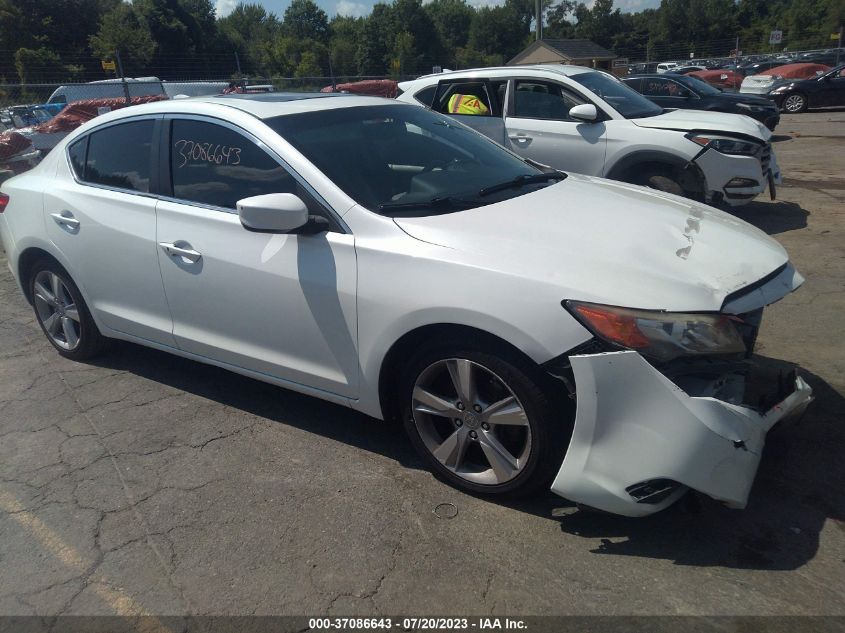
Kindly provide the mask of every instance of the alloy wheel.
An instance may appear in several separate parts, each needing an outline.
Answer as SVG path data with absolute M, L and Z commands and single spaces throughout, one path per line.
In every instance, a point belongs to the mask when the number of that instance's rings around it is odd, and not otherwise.
M 71 351 L 78 347 L 81 337 L 81 328 L 79 311 L 69 290 L 60 277 L 51 271 L 43 270 L 36 275 L 34 282 L 34 302 L 39 319 L 51 341 L 58 347 L 64 350 Z
M 801 95 L 797 94 L 793 94 L 788 96 L 785 101 L 784 105 L 785 109 L 789 112 L 795 113 L 800 112 L 804 109 L 805 102 L 805 98 Z
M 512 480 L 526 467 L 531 450 L 531 429 L 526 411 L 514 393 L 504 380 L 482 365 L 466 359 L 451 358 L 437 361 L 421 372 L 413 387 L 411 408 L 414 423 L 425 447 L 448 471 L 465 480 L 482 485 L 500 485 Z

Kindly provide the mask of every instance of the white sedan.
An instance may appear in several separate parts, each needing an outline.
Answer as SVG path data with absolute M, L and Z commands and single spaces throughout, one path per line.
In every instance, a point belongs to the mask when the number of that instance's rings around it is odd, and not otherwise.
M 800 376 L 770 376 L 750 358 L 763 307 L 794 290 L 802 281 L 780 244 L 730 215 L 672 195 L 612 181 L 539 169 L 447 116 L 395 101 L 353 95 L 228 95 L 155 103 L 104 114 L 73 132 L 36 168 L 1 185 L 0 234 L 12 270 L 50 343 L 65 357 L 81 360 L 96 355 L 107 338 L 121 339 L 195 359 L 357 409 L 377 418 L 399 418 L 431 469 L 456 487 L 488 495 L 523 494 L 545 487 L 581 504 L 633 517 L 661 510 L 692 488 L 737 508 L 745 505 L 769 428 L 801 412 L 812 396 Z

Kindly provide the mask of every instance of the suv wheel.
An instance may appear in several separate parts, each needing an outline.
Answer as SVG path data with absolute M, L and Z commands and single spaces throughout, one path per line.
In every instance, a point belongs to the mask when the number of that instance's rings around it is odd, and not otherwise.
M 684 191 L 682 187 L 668 170 L 648 170 L 643 173 L 636 179 L 635 184 L 639 184 L 650 188 L 684 197 Z
M 51 260 L 45 259 L 38 262 L 33 266 L 30 277 L 30 294 L 37 320 L 47 338 L 62 356 L 75 360 L 83 360 L 95 356 L 103 347 L 105 340 L 97 328 L 77 287 L 63 268 Z
M 554 406 L 543 372 L 513 355 L 491 353 L 480 348 L 458 343 L 441 345 L 436 349 L 421 351 L 410 361 L 401 381 L 404 426 L 414 446 L 433 471 L 454 486 L 475 493 L 494 495 L 524 495 L 549 485 L 560 467 L 572 427 L 572 420 L 563 407 Z

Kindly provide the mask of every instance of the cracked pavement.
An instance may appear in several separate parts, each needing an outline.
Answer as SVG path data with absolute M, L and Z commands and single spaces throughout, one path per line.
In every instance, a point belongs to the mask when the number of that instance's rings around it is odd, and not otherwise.
M 747 510 L 734 512 L 706 499 L 690 498 L 656 517 L 632 519 L 583 513 L 551 494 L 525 503 L 496 504 L 457 492 L 423 470 L 400 429 L 345 409 L 209 367 L 129 344 L 116 343 L 97 361 L 81 365 L 60 358 L 46 341 L 0 258 L 0 615 L 413 614 L 726 614 L 845 615 L 845 430 L 845 337 L 841 336 L 845 289 L 845 141 L 840 134 L 845 111 L 783 117 L 775 147 L 787 181 L 776 202 L 760 201 L 736 212 L 782 241 L 807 280 L 804 288 L 768 310 L 760 338 L 760 354 L 801 363 L 817 397 L 800 426 L 784 431 L 768 448 Z M 451 520 L 433 513 L 439 503 L 454 503 L 459 513 Z

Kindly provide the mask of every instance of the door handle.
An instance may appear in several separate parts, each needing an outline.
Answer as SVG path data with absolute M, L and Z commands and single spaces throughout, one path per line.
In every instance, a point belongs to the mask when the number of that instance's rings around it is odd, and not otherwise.
M 533 138 L 523 133 L 518 133 L 514 135 L 509 135 L 509 140 L 520 142 L 529 141 Z
M 51 216 L 57 224 L 66 226 L 72 229 L 76 229 L 80 227 L 80 222 L 73 215 L 70 211 L 65 210 L 60 213 L 52 213 Z
M 195 263 L 201 259 L 202 254 L 192 249 L 176 245 L 179 243 L 165 243 L 163 242 L 158 244 L 167 254 L 173 257 L 181 257 L 193 263 Z

